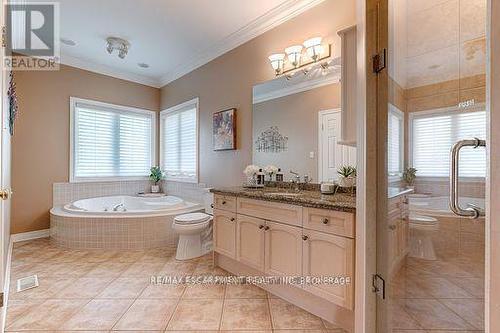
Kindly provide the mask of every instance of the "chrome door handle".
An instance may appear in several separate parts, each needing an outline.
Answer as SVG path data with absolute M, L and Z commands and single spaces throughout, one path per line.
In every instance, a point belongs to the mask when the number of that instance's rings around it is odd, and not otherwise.
M 464 147 L 472 147 L 475 149 L 479 147 L 486 147 L 486 141 L 476 138 L 471 140 L 463 140 L 459 141 L 452 147 L 450 155 L 450 195 L 449 202 L 450 208 L 456 215 L 470 217 L 474 219 L 484 215 L 484 211 L 482 211 L 474 207 L 468 206 L 470 207 L 464 208 L 460 207 L 459 200 L 458 181 L 459 183 L 459 164 L 460 150 Z
M 13 192 L 11 189 L 4 189 L 0 190 L 0 199 L 3 200 L 7 200 L 12 196 Z

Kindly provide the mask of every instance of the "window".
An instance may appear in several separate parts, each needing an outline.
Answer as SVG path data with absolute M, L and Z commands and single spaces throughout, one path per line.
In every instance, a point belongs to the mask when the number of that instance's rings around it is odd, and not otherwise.
M 71 177 L 71 182 L 122 179 L 131 179 L 147 177 L 151 166 L 155 164 L 155 141 L 156 115 L 154 111 L 143 110 L 75 98 L 71 98 Z
M 388 119 L 388 176 L 399 176 L 403 173 L 404 157 L 404 113 L 391 104 L 389 108 Z
M 186 182 L 198 182 L 198 98 L 192 100 L 162 111 L 160 117 L 160 145 L 161 167 L 165 171 L 167 179 Z
M 418 170 L 417 175 L 421 176 L 436 177 L 449 177 L 450 153 L 452 145 L 461 139 L 486 138 L 486 113 L 483 106 L 482 110 L 470 111 L 465 112 L 452 109 L 429 112 L 415 113 L 411 116 L 412 138 L 412 165 Z M 462 148 L 460 156 L 460 177 L 485 177 L 486 163 L 486 154 L 485 149 Z

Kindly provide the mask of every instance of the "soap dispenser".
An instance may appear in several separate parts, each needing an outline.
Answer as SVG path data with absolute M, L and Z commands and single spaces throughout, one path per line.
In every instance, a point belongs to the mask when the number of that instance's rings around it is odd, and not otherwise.
M 262 169 L 259 169 L 258 173 L 256 174 L 257 178 L 257 186 L 264 186 L 265 184 L 265 175 Z

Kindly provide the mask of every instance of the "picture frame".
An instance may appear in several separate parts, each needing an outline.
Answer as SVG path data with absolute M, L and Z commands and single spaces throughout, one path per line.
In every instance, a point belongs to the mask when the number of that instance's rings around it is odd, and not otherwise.
M 213 150 L 215 151 L 236 150 L 236 108 L 231 108 L 225 110 L 219 111 L 213 114 Z

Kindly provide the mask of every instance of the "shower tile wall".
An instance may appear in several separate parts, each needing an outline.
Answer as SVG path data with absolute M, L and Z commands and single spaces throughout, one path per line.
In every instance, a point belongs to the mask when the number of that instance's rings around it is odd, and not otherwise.
M 415 182 L 415 189 L 416 193 L 429 193 L 435 196 L 449 196 L 449 181 L 422 180 L 417 178 Z M 485 198 L 485 182 L 459 182 L 459 193 L 461 197 Z
M 60 206 L 73 201 L 86 198 L 107 196 L 120 195 L 135 195 L 141 192 L 150 192 L 151 181 L 146 180 L 140 180 L 136 181 L 99 182 L 71 183 L 53 183 L 53 206 Z M 183 183 L 168 181 L 163 183 L 162 187 L 167 194 L 181 197 L 181 198 L 199 203 L 203 202 L 203 196 L 206 191 L 206 184 L 200 184 Z

